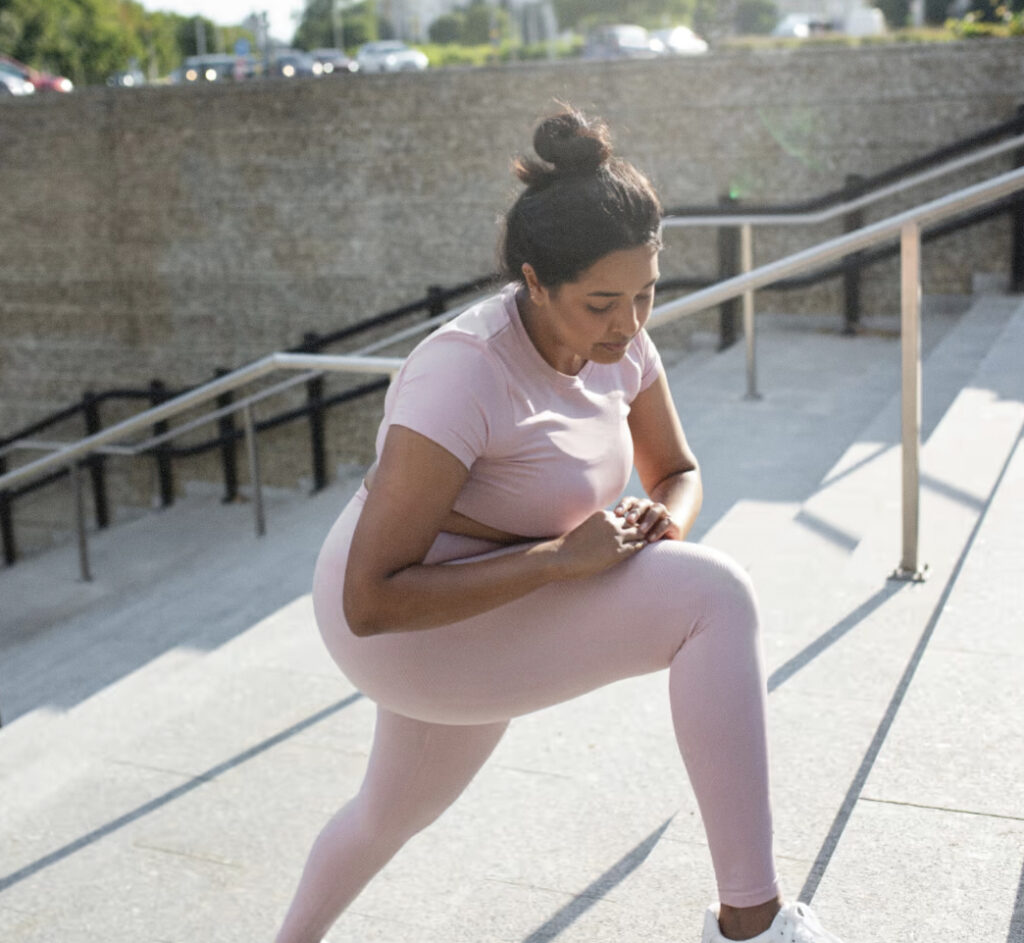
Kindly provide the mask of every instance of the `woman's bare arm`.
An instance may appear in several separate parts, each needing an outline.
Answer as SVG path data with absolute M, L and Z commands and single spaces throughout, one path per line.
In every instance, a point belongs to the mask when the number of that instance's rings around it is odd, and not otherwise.
M 629 424 L 634 446 L 635 465 L 649 500 L 626 498 L 615 511 L 627 521 L 635 521 L 647 535 L 648 540 L 666 539 L 683 539 L 693 526 L 702 504 L 702 484 L 698 462 L 687 441 L 672 399 L 665 375 L 662 371 L 657 380 L 632 401 Z
M 429 628 L 447 624 L 496 608 L 555 580 L 576 578 L 594 574 L 637 552 L 645 543 L 637 527 L 607 512 L 597 512 L 572 532 L 482 561 L 455 565 L 423 565 L 423 560 L 444 523 L 468 474 L 462 463 L 440 445 L 407 428 L 396 425 L 389 429 L 372 485 L 353 537 L 345 578 L 343 604 L 349 626 L 358 636 Z

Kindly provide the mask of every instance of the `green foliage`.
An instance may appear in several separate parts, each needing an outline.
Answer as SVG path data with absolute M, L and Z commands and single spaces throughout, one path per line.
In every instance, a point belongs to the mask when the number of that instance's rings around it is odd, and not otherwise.
M 892 29 L 899 29 L 907 26 L 910 12 L 910 0 L 877 0 L 876 5 L 882 12 L 888 26 Z
M 946 25 L 956 39 L 981 39 L 993 37 L 1015 37 L 1024 36 L 1024 13 L 1011 13 L 1007 12 L 1001 15 L 997 22 L 986 21 L 972 13 L 959 20 L 950 20 Z
M 695 6 L 694 0 L 554 0 L 554 7 L 560 27 L 564 29 L 572 28 L 582 30 L 598 25 L 617 23 L 635 23 L 653 28 L 691 22 Z
M 509 18 L 505 10 L 489 5 L 482 0 L 475 0 L 466 10 L 462 36 L 462 42 L 468 45 L 488 43 L 498 43 L 509 34 Z
M 516 44 L 511 41 L 505 41 L 496 48 L 493 44 L 464 45 L 460 44 L 423 44 L 416 47 L 427 54 L 431 67 L 450 66 L 471 66 L 478 67 L 518 61 L 539 61 L 548 59 L 552 54 L 556 58 L 567 58 L 581 55 L 583 41 L 577 37 L 570 40 L 558 40 L 550 46 L 546 43 L 539 43 L 526 46 Z
M 456 44 L 470 46 L 500 43 L 510 37 L 510 19 L 506 10 L 488 4 L 482 0 L 474 0 L 468 6 L 451 12 L 440 17 L 431 23 L 428 32 L 431 42 L 439 45 Z
M 328 48 L 336 46 L 336 29 L 331 17 L 333 8 L 341 25 L 340 39 L 342 48 L 353 50 L 361 44 L 379 39 L 386 39 L 394 36 L 393 26 L 387 19 L 378 16 L 374 0 L 369 0 L 348 6 L 339 0 L 307 0 L 300 23 L 291 44 L 300 49 Z
M 431 42 L 436 44 L 445 45 L 460 43 L 462 39 L 464 22 L 464 15 L 458 12 L 441 15 L 430 24 L 428 32 Z
M 735 20 L 735 26 L 736 32 L 742 35 L 765 35 L 771 33 L 778 19 L 778 10 L 773 0 L 738 0 L 736 7 Z
M 0 49 L 33 67 L 70 78 L 78 86 L 103 83 L 110 74 L 127 69 L 134 59 L 145 74 L 152 76 L 166 75 L 180 64 L 184 56 L 194 54 L 197 47 L 196 19 L 160 12 L 150 12 L 132 0 L 0 0 Z M 205 18 L 199 18 L 199 28 L 204 32 L 208 52 L 230 50 L 238 37 L 250 35 L 239 27 L 220 27 Z
M 109 73 L 122 69 L 132 57 L 141 58 L 144 51 L 140 38 L 122 22 L 122 7 L 129 18 L 135 14 L 130 5 L 110 0 L 50 0 L 46 4 L 32 0 L 0 0 L 0 43 L 16 58 L 38 68 L 67 76 L 80 85 L 103 80 Z
M 924 0 L 924 19 L 926 24 L 933 25 L 941 25 L 946 22 L 948 10 L 951 4 L 951 0 Z

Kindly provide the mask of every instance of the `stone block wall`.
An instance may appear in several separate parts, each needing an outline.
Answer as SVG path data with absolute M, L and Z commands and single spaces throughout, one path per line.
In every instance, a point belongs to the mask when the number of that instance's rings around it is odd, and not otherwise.
M 606 117 L 622 154 L 649 172 L 667 206 L 711 203 L 731 188 L 751 203 L 798 200 L 840 187 L 848 173 L 869 175 L 1012 116 L 1024 99 L 1023 40 L 942 45 L 740 52 L 690 59 L 611 63 L 573 62 L 188 88 L 88 89 L 74 95 L 0 101 L 0 433 L 8 432 L 73 401 L 86 389 L 147 385 L 154 376 L 180 388 L 299 342 L 306 331 L 327 332 L 423 294 L 427 284 L 451 284 L 494 271 L 498 216 L 517 191 L 508 172 L 510 158 L 528 147 L 535 120 L 562 98 Z M 973 272 L 1007 270 L 1009 224 L 999 219 L 930 246 L 925 253 L 925 291 L 968 291 Z M 380 400 L 328 421 L 331 461 L 367 461 Z M 306 425 L 300 423 L 266 441 L 265 474 L 271 484 L 292 485 L 309 473 Z M 662 269 L 666 275 L 715 272 L 715 231 L 669 234 Z M 839 313 L 842 303 L 834 283 L 804 293 L 759 294 L 759 309 Z M 755 260 L 766 261 L 840 231 L 834 227 L 758 231 Z M 864 281 L 867 313 L 898 311 L 896 267 L 886 264 Z M 146 504 L 149 474 L 126 474 L 117 500 Z M 938 184 L 869 212 L 868 221 L 952 188 Z M 182 470 L 182 478 L 218 475 L 210 460 Z M 28 522 L 46 531 L 46 501 L 38 500 Z M 982 174 L 1011 166 L 1008 159 L 988 164 Z

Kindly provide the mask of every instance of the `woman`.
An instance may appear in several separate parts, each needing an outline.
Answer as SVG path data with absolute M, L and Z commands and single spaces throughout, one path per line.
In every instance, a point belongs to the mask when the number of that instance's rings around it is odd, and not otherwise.
M 527 187 L 507 214 L 502 253 L 510 285 L 430 336 L 410 355 L 389 391 L 377 442 L 378 462 L 332 529 L 317 561 L 312 598 L 326 647 L 352 682 L 379 705 L 374 742 L 362 789 L 323 830 L 313 848 L 277 943 L 314 943 L 400 846 L 453 803 L 493 750 L 511 718 L 556 703 L 619 679 L 669 667 L 672 719 L 708 836 L 721 902 L 706 914 L 703 943 L 745 939 L 838 943 L 803 905 L 781 902 L 773 861 L 765 724 L 765 689 L 753 593 L 744 572 L 718 552 L 683 542 L 701 506 L 700 471 L 681 428 L 657 352 L 644 330 L 658 276 L 661 207 L 648 181 L 630 164 L 612 157 L 606 128 L 570 109 L 539 124 L 533 144 L 542 161 L 518 160 L 514 170 Z M 619 498 L 634 463 L 647 496 Z

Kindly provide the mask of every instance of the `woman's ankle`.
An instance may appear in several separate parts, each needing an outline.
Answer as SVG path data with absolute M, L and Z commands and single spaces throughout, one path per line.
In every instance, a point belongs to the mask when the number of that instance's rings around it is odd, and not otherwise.
M 756 906 L 739 908 L 721 903 L 719 913 L 719 925 L 722 935 L 731 940 L 748 940 L 766 931 L 771 925 L 782 904 L 781 898 L 777 897 Z

